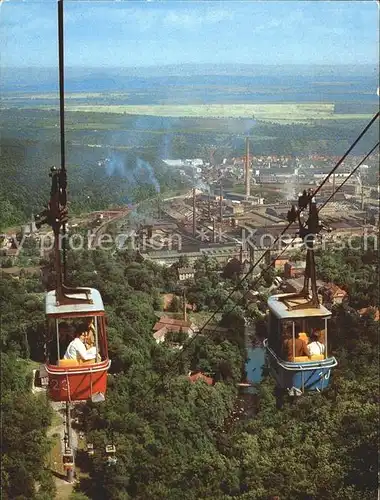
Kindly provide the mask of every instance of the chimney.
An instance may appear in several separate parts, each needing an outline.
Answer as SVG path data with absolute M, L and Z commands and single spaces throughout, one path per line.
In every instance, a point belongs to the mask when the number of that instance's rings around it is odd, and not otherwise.
M 361 184 L 361 211 L 364 211 L 365 206 L 364 201 L 364 186 L 365 185 Z
M 222 224 L 223 218 L 223 193 L 222 182 L 220 185 L 220 221 Z
M 196 235 L 196 191 L 194 187 L 193 189 L 193 227 L 192 232 L 194 238 Z
M 158 214 L 158 219 L 160 220 L 162 216 L 161 213 L 161 202 L 159 197 L 158 200 L 157 204 Z
M 250 195 L 250 172 L 249 153 L 249 137 L 246 137 L 246 143 L 245 170 L 245 180 L 246 194 L 246 198 L 248 199 Z
M 332 201 L 335 202 L 335 172 L 333 175 L 332 195 Z
M 214 244 L 216 240 L 215 229 L 215 217 L 212 222 L 212 240 Z
M 243 245 L 241 245 L 240 250 L 240 262 L 242 265 L 243 261 Z
M 183 319 L 186 323 L 187 319 L 187 310 L 186 295 L 186 291 L 184 288 L 183 295 Z
M 245 228 L 242 228 L 241 231 L 242 243 L 241 247 L 243 251 L 246 251 L 247 249 L 247 243 L 245 239 Z
M 34 215 L 32 214 L 30 227 L 31 233 L 33 233 L 37 232 L 37 228 Z

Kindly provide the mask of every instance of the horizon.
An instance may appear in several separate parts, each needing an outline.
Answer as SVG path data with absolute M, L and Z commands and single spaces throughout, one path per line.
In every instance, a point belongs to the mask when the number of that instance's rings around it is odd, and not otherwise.
M 158 68 L 162 69 L 166 67 L 188 66 L 201 67 L 199 66 L 212 67 L 238 66 L 251 67 L 257 67 L 255 66 L 273 68 L 280 66 L 297 67 L 303 66 L 304 67 L 331 67 L 335 68 L 338 67 L 342 68 L 344 67 L 348 68 L 359 67 L 380 67 L 380 62 L 366 63 L 345 63 L 347 64 L 333 63 L 328 64 L 320 63 L 278 63 L 274 64 L 258 63 L 211 63 L 213 62 L 193 63 L 180 62 L 178 63 L 165 64 L 137 65 L 132 65 L 128 66 L 124 65 L 118 66 L 99 66 L 65 65 L 65 68 L 86 69 L 137 69 L 135 68 L 142 69 Z M 35 65 L 27 66 L 7 66 L 3 65 L 1 69 L 56 69 L 58 65 L 58 60 L 57 65 L 47 66 L 42 65 L 40 66 Z

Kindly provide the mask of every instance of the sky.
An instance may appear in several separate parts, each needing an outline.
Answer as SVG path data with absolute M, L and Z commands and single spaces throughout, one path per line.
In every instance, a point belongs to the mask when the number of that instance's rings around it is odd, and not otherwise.
M 128 67 L 179 64 L 324 64 L 377 64 L 379 7 L 376 1 L 290 1 L 215 1 L 143 0 L 136 2 L 125 0 L 101 1 L 64 0 L 65 38 L 65 65 L 77 67 Z M 3 67 L 57 67 L 57 0 L 0 0 L 0 62 Z

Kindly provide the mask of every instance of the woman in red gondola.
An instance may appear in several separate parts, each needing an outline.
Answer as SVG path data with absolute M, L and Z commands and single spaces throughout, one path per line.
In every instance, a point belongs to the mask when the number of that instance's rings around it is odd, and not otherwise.
M 95 332 L 94 321 L 95 320 L 91 319 L 87 321 L 87 327 L 86 327 L 84 343 L 85 343 L 86 349 L 89 349 L 95 346 Z
M 74 340 L 72 340 L 68 346 L 65 354 L 63 359 L 70 359 L 86 361 L 91 360 L 95 360 L 96 356 L 96 346 L 89 347 L 87 350 L 85 345 L 86 335 L 86 330 L 81 326 L 76 331 Z

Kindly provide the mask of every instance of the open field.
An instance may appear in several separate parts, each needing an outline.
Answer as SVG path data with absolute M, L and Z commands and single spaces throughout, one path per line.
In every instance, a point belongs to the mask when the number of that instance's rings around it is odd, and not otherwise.
M 334 103 L 305 103 L 299 104 L 287 103 L 265 104 L 212 104 L 208 105 L 204 104 L 186 105 L 71 105 L 69 102 L 66 107 L 67 111 L 79 112 L 106 113 L 148 116 L 177 117 L 210 118 L 227 118 L 256 119 L 261 121 L 278 122 L 278 123 L 309 122 L 315 120 L 332 120 L 371 119 L 371 114 L 334 114 Z M 48 105 L 40 107 L 46 109 L 52 109 Z
M 240 118 L 252 118 L 253 116 L 258 119 L 274 117 L 281 118 L 287 118 L 291 117 L 308 119 L 311 115 L 321 117 L 327 116 L 333 114 L 334 110 L 334 104 L 287 104 L 258 104 L 254 105 L 244 104 L 235 104 L 227 105 L 223 104 L 197 105 L 150 105 L 112 106 L 76 106 L 70 107 L 72 111 L 83 110 L 96 111 L 100 108 L 108 112 L 123 113 L 143 115 L 166 116 L 181 117 L 181 116 L 213 118 L 223 117 Z

